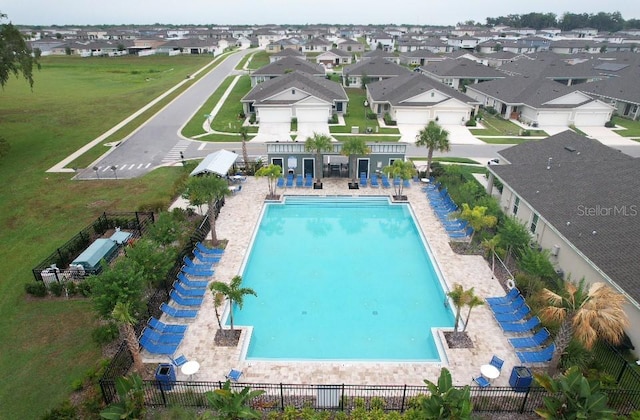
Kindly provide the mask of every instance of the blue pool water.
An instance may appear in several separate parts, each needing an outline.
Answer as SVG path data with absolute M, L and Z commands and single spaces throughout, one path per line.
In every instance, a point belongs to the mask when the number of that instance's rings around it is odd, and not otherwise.
M 242 274 L 244 287 L 252 287 L 259 297 L 245 296 L 243 310 L 234 309 L 234 324 L 254 327 L 247 355 L 248 359 L 325 360 L 440 360 L 431 332 L 431 327 L 452 327 L 454 320 L 452 312 L 445 304 L 445 296 L 428 252 L 407 205 L 390 204 L 386 198 L 336 198 L 288 197 L 285 205 L 278 203 L 267 204 Z

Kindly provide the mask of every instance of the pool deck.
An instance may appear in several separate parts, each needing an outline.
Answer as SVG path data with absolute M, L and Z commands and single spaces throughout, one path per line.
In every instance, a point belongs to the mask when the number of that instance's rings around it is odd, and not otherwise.
M 218 328 L 211 293 L 207 294 L 196 319 L 189 322 L 188 331 L 175 356 L 183 354 L 189 359 L 200 362 L 200 371 L 190 379 L 201 381 L 222 381 L 232 367 L 243 371 L 241 382 L 298 384 L 423 385 L 423 379 L 437 380 L 441 367 L 450 369 L 455 385 L 472 384 L 472 376 L 480 375 L 480 366 L 489 362 L 494 354 L 505 360 L 501 376 L 491 382 L 495 386 L 507 386 L 512 367 L 520 364 L 515 352 L 486 305 L 474 307 L 467 331 L 475 346 L 470 349 L 448 349 L 443 342 L 447 360 L 440 363 L 412 362 L 363 362 L 297 361 L 293 362 L 241 360 L 241 349 L 247 343 L 244 330 L 238 348 L 219 347 L 214 344 L 215 333 Z M 482 257 L 458 255 L 451 250 L 448 237 L 431 208 L 420 184 L 412 183 L 411 187 L 404 190 L 420 226 L 437 261 L 444 280 L 450 288 L 458 282 L 466 289 L 473 287 L 480 298 L 504 295 L 504 290 L 497 280 L 493 278 L 490 267 Z M 216 267 L 212 281 L 228 281 L 239 272 L 257 223 L 268 190 L 267 180 L 248 177 L 239 193 L 228 197 L 216 223 L 218 238 L 229 240 L 224 256 Z M 346 179 L 324 178 L 322 190 L 299 188 L 278 189 L 277 194 L 294 195 L 345 195 L 349 196 L 393 194 L 393 189 L 374 188 L 348 189 Z M 167 358 L 153 356 L 143 351 L 143 357 L 146 363 L 168 362 Z M 176 323 L 181 322 L 164 316 L 162 321 Z M 187 379 L 179 370 L 178 381 Z M 468 309 L 464 307 L 461 314 L 464 320 Z M 282 263 L 287 263 L 285 254 Z

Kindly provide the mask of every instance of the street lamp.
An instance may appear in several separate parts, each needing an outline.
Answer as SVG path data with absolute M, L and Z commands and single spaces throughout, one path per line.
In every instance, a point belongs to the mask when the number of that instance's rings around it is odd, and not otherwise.
M 367 108 L 369 105 L 368 101 L 365 99 L 363 103 L 364 109 L 364 115 L 365 123 L 364 121 L 365 127 L 364 125 L 364 130 L 366 133 L 367 124 L 366 119 L 367 121 Z
M 116 180 L 118 179 L 116 171 L 117 169 L 118 168 L 114 165 L 109 168 L 114 172 L 114 174 Z
M 95 171 L 97 179 L 101 179 L 100 178 L 98 171 L 99 170 L 98 166 L 94 166 L 92 169 Z

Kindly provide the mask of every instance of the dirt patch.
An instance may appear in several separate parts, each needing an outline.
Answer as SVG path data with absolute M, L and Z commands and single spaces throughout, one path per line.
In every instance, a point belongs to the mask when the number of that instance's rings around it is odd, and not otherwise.
M 217 330 L 214 340 L 214 343 L 219 346 L 228 347 L 236 347 L 239 342 L 241 334 L 241 330 L 234 330 L 224 329 L 222 330 Z
M 469 337 L 466 332 L 444 332 L 444 334 L 448 347 L 453 349 L 468 348 L 474 348 L 473 341 Z
M 453 251 L 458 254 L 463 255 L 484 255 L 485 251 L 480 244 L 476 244 L 465 242 L 450 242 L 450 246 Z

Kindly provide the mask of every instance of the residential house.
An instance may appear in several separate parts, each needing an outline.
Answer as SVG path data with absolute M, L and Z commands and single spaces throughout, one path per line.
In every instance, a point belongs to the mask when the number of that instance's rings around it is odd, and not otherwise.
M 396 64 L 399 64 L 399 57 L 392 52 L 389 52 L 377 49 L 364 53 L 361 57 L 362 60 L 373 59 L 384 59 Z
M 524 143 L 499 151 L 501 164 L 489 166 L 490 175 L 488 184 L 491 188 L 495 177 L 503 186 L 499 204 L 507 215 L 515 217 L 529 229 L 534 244 L 549 251 L 552 263 L 561 277 L 578 281 L 584 278 L 587 283 L 603 282 L 623 294 L 629 303 L 624 308 L 631 326 L 625 331 L 637 348 L 640 343 L 640 294 L 640 260 L 636 251 L 640 233 L 638 192 L 640 188 L 640 159 L 631 157 L 593 139 L 589 139 L 568 130 L 546 139 Z
M 438 62 L 444 60 L 444 57 L 423 49 L 409 52 L 401 52 L 398 57 L 400 64 L 411 66 L 424 66 L 431 62 Z
M 470 119 L 476 109 L 477 102 L 455 89 L 451 88 L 417 72 L 409 72 L 393 78 L 367 84 L 367 99 L 370 109 L 381 117 L 387 114 L 399 124 L 415 124 L 426 126 L 429 121 L 437 121 L 441 124 L 459 124 Z
M 459 37 L 449 37 L 447 43 L 456 49 L 469 49 L 473 50 L 478 44 L 480 40 L 477 38 L 468 35 L 464 35 Z
M 411 72 L 407 68 L 396 64 L 383 58 L 374 58 L 361 61 L 343 69 L 342 83 L 346 87 L 350 86 L 361 87 L 363 83 L 363 79 L 373 82 L 395 77 Z
M 367 35 L 367 41 L 370 50 L 380 49 L 386 52 L 391 52 L 395 50 L 395 41 L 394 36 L 383 32 L 376 32 L 371 34 Z
M 305 42 L 301 46 L 302 52 L 325 52 L 331 50 L 333 45 L 332 42 L 326 40 L 322 38 L 314 38 L 310 40 Z
M 465 59 L 446 59 L 439 62 L 432 62 L 420 67 L 420 72 L 438 81 L 454 88 L 459 89 L 462 84 L 473 84 L 489 80 L 502 79 L 506 75 L 493 68 Z
M 315 59 L 317 63 L 329 68 L 337 66 L 348 65 L 352 64 L 352 54 L 338 49 L 333 49 L 326 52 L 320 53 Z
M 337 49 L 351 53 L 360 53 L 364 52 L 365 47 L 363 44 L 351 39 L 343 38 L 337 40 Z
M 279 52 L 275 53 L 274 53 L 269 56 L 270 63 L 272 63 L 281 59 L 291 57 L 302 59 L 306 60 L 306 56 L 303 53 L 296 49 L 285 49 Z
M 301 58 L 293 57 L 286 57 L 264 66 L 256 70 L 251 73 L 251 86 L 256 86 L 256 85 L 271 79 L 296 71 L 300 71 L 311 74 L 313 76 L 325 78 L 325 69 L 321 65 L 313 63 Z

